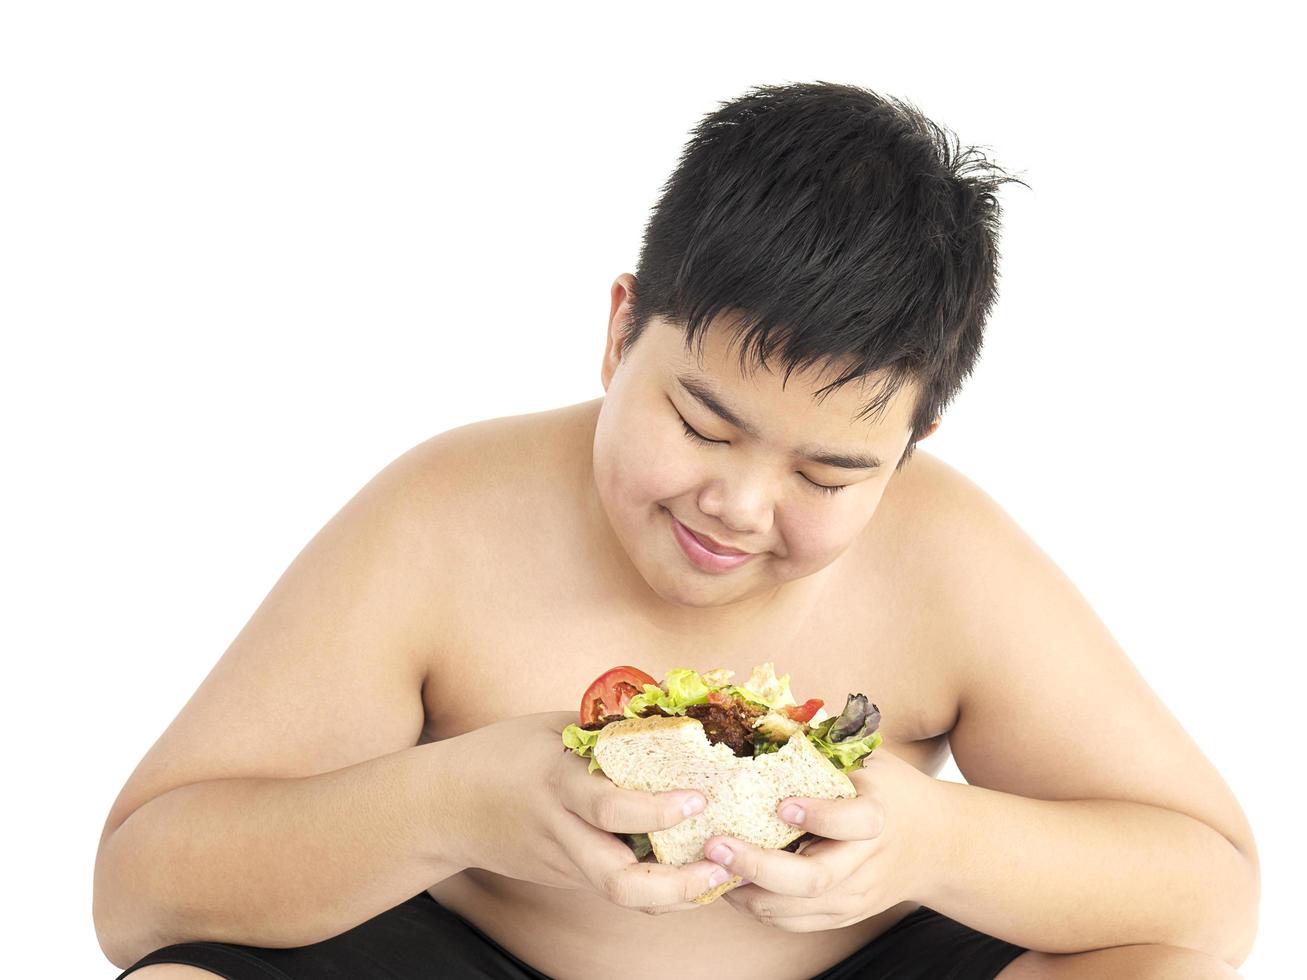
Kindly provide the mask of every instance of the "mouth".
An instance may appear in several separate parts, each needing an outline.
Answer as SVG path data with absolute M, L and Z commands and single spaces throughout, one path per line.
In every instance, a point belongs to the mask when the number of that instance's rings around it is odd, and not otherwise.
M 711 537 L 696 531 L 681 522 L 671 515 L 676 522 L 687 532 L 706 550 L 716 555 L 724 557 L 738 557 L 754 554 L 743 550 L 724 545 Z
M 750 553 L 742 550 L 725 546 L 708 536 L 695 531 L 687 527 L 686 529 L 708 550 L 723 556 L 736 556 L 745 555 Z

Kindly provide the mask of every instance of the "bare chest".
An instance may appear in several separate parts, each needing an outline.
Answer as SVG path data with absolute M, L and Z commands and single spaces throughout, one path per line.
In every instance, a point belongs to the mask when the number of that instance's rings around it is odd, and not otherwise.
M 834 577 L 818 599 L 793 618 L 779 616 L 707 638 L 658 630 L 623 609 L 600 581 L 575 568 L 562 572 L 535 562 L 516 562 L 512 567 L 463 575 L 454 607 L 464 612 L 442 631 L 442 645 L 433 653 L 424 694 L 428 739 L 440 739 L 458 735 L 503 717 L 506 704 L 517 714 L 557 710 L 579 711 L 582 694 L 593 679 L 613 666 L 634 665 L 659 679 L 671 667 L 729 668 L 742 680 L 756 664 L 772 660 L 779 674 L 789 673 L 796 699 L 821 698 L 830 713 L 838 713 L 849 693 L 864 693 L 880 707 L 886 748 L 934 775 L 948 751 L 945 736 L 956 716 L 956 700 L 937 644 L 941 631 L 910 578 L 892 565 Z

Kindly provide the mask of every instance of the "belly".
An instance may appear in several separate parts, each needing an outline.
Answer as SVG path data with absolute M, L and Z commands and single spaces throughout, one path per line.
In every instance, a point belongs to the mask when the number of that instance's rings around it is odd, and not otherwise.
M 473 869 L 448 878 L 427 890 L 438 902 L 462 916 L 509 951 L 542 972 L 558 979 L 619 975 L 637 980 L 675 976 L 680 980 L 721 980 L 725 976 L 763 976 L 780 980 L 806 980 L 844 959 L 920 906 L 906 902 L 847 928 L 795 934 L 762 924 L 721 899 L 697 909 L 657 916 L 616 906 L 594 892 L 553 889 Z

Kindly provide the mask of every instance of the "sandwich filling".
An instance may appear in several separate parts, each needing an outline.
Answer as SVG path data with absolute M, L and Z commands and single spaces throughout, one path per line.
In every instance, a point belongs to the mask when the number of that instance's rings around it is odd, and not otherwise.
M 776 751 L 799 730 L 842 772 L 848 773 L 881 742 L 879 709 L 862 694 L 850 694 L 840 716 L 826 717 L 818 698 L 798 705 L 789 689 L 789 674 L 778 678 L 770 662 L 755 667 L 748 681 L 741 686 L 728 683 L 735 672 L 720 668 L 703 674 L 688 668 L 676 668 L 668 672 L 662 685 L 647 684 L 621 705 L 621 713 L 608 712 L 587 723 L 569 725 L 561 734 L 565 746 L 590 760 L 590 771 L 600 768 L 592 753 L 598 734 L 606 725 L 632 718 L 688 716 L 700 722 L 710 744 L 726 744 L 737 757 L 752 757 Z

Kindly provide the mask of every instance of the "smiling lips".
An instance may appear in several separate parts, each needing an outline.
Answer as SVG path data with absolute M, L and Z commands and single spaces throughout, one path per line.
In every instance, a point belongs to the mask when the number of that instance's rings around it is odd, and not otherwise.
M 749 553 L 738 549 L 730 548 L 719 543 L 710 537 L 699 533 L 684 525 L 681 525 L 692 535 L 708 550 L 720 555 L 727 556 L 737 556 Z

